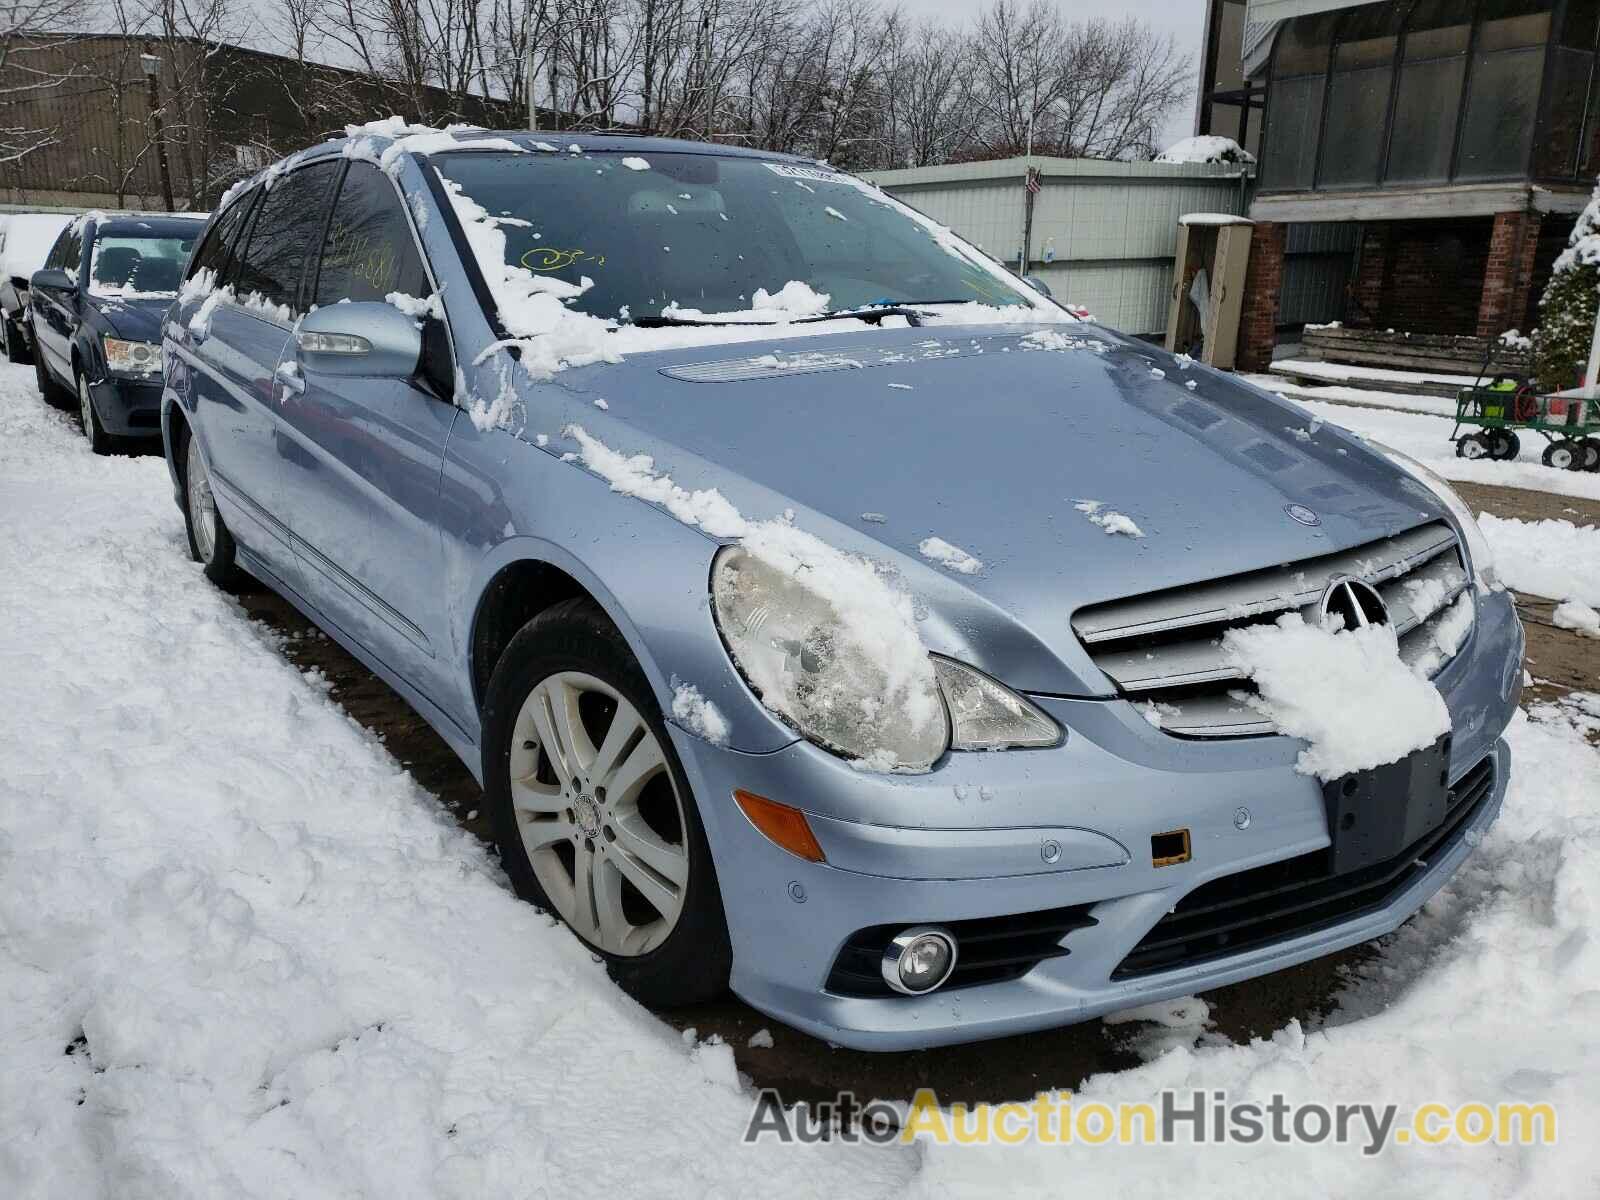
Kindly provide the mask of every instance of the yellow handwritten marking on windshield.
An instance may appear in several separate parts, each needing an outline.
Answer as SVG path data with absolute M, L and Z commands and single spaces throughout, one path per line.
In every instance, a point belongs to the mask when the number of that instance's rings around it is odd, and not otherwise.
M 605 255 L 592 255 L 581 249 L 560 249 L 552 247 L 536 247 L 523 254 L 520 260 L 521 265 L 532 271 L 544 273 L 562 270 L 581 262 L 590 263 L 596 266 L 605 266 L 606 260 Z

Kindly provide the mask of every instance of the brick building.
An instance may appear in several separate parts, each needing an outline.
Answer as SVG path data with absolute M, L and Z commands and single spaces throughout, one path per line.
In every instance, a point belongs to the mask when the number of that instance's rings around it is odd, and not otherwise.
M 1268 363 L 1283 321 L 1284 249 L 1313 227 L 1337 226 L 1350 248 L 1346 289 L 1337 317 L 1351 325 L 1418 333 L 1490 336 L 1537 325 L 1537 302 L 1555 259 L 1600 174 L 1600 73 L 1596 72 L 1600 0 L 1390 0 L 1378 4 L 1333 0 L 1212 0 L 1199 121 L 1202 133 L 1243 128 L 1259 137 L 1260 176 L 1248 215 L 1258 222 L 1238 357 L 1242 368 L 1259 370 Z M 1238 69 L 1220 35 L 1240 31 Z
M 0 206 L 166 208 L 198 210 L 210 207 L 227 186 L 290 151 L 321 140 L 348 124 L 396 113 L 438 124 L 456 121 L 500 127 L 525 125 L 526 110 L 495 99 L 403 84 L 331 65 L 300 61 L 239 46 L 191 38 L 150 38 L 139 35 L 24 34 L 14 40 L 0 68 L 0 128 L 16 143 L 0 161 Z

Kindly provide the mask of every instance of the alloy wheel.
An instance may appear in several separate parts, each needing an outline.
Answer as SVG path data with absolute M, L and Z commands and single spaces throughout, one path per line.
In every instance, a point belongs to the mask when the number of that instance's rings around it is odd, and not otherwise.
M 211 563 L 215 550 L 216 508 L 214 498 L 202 457 L 191 440 L 186 456 L 186 495 L 196 548 L 202 563 Z
M 587 673 L 568 671 L 550 675 L 535 685 L 520 708 L 513 731 L 509 764 L 511 801 L 523 845 L 538 882 L 561 918 L 583 939 L 608 954 L 626 957 L 646 954 L 667 940 L 682 914 L 691 870 L 683 803 L 660 742 L 643 716 L 617 689 Z

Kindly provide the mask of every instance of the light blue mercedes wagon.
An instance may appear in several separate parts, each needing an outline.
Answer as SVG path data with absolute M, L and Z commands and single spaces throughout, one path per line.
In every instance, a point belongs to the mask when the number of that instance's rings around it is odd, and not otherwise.
M 732 990 L 760 1011 L 831 1042 L 873 1050 L 918 1047 L 1037 1030 L 1252 977 L 1391 932 L 1451 877 L 1500 809 L 1511 763 L 1503 734 L 1521 689 L 1522 629 L 1468 511 L 1440 481 L 1274 397 L 1076 317 L 963 241 L 869 185 L 811 161 L 715 146 L 635 138 L 418 130 L 390 122 L 293 156 L 231 193 L 210 221 L 163 327 L 162 435 L 194 556 L 218 585 L 245 573 L 285 596 L 404 696 L 481 780 L 507 875 L 521 897 L 559 916 L 644 1003 L 671 1006 Z M 1431 679 L 1449 709 L 1450 733 L 1395 763 L 1328 781 L 1296 770 L 1302 743 L 1276 733 L 1222 635 L 1294 613 L 1391 626 L 1400 657 Z

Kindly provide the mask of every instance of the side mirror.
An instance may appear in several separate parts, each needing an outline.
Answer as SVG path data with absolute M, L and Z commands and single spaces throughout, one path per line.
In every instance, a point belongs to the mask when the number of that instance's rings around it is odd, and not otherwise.
M 416 320 L 383 302 L 355 302 L 329 305 L 301 319 L 295 335 L 300 360 L 308 370 L 324 374 L 351 377 L 409 379 L 417 372 L 424 338 Z
M 1024 282 L 1048 298 L 1054 299 L 1053 292 L 1043 279 L 1036 275 L 1029 275 L 1024 277 Z
M 65 270 L 57 268 L 47 268 L 35 272 L 31 278 L 31 286 L 35 288 L 43 288 L 47 290 L 66 291 L 75 290 L 76 284 Z

